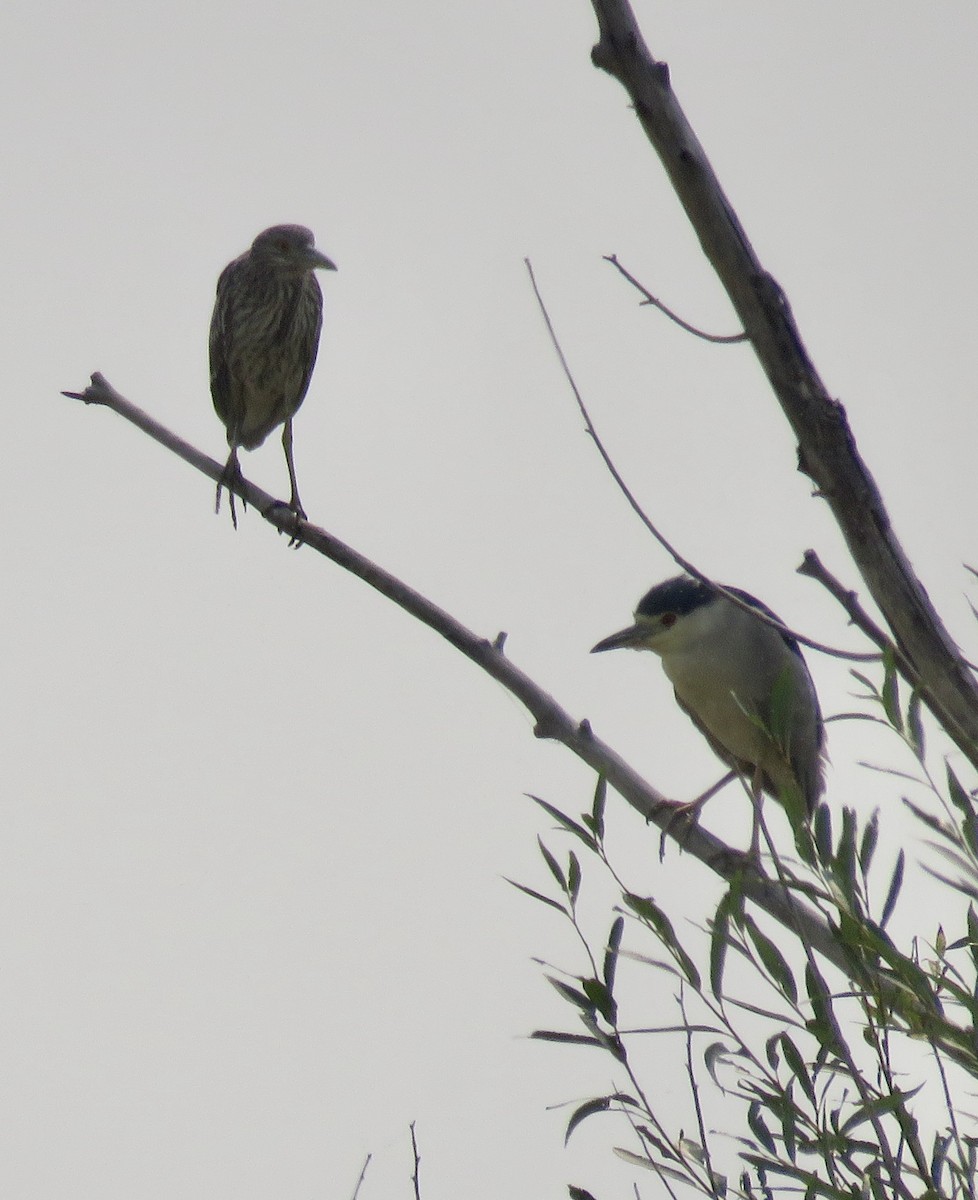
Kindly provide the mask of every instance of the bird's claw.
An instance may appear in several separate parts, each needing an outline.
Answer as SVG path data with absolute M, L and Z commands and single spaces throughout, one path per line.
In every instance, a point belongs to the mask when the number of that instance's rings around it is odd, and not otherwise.
M 293 527 L 290 533 L 288 548 L 300 548 L 304 543 L 298 523 L 309 519 L 302 505 L 296 501 L 286 502 L 282 500 L 276 500 L 262 513 L 266 518 L 272 516 L 278 511 L 287 512 L 295 519 Z M 286 528 L 279 528 L 279 534 L 286 532 Z
M 217 484 L 215 502 L 215 514 L 220 514 L 221 494 L 223 490 L 227 490 L 229 506 L 233 527 L 236 531 L 238 526 L 235 502 L 235 494 L 231 484 L 240 483 L 243 479 L 240 467 L 236 459 L 230 459 L 226 465 Z M 244 497 L 240 497 L 243 511 L 247 511 L 247 502 Z
M 666 839 L 671 835 L 675 827 L 680 825 L 684 826 L 684 834 L 688 832 L 698 821 L 701 810 L 705 802 L 704 798 L 700 797 L 693 801 L 672 806 L 672 811 L 668 819 L 662 828 L 660 837 L 659 858 L 661 863 L 664 859 Z M 676 837 L 682 846 L 684 837 Z

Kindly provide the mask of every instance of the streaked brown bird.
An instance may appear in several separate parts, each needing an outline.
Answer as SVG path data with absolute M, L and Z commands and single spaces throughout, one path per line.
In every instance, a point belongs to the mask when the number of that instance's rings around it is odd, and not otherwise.
M 291 484 L 289 507 L 299 518 L 307 516 L 299 500 L 293 456 L 292 420 L 304 400 L 317 357 L 323 306 L 321 289 L 314 273 L 317 269 L 336 270 L 335 264 L 315 247 L 313 232 L 299 225 L 277 225 L 257 235 L 249 251 L 229 263 L 219 277 L 209 339 L 211 393 L 216 412 L 225 425 L 230 453 L 217 487 L 216 512 L 220 507 L 221 490 L 227 486 L 232 520 L 237 529 L 234 495 L 229 485 L 242 479 L 237 449 L 253 450 L 262 444 L 273 429 L 284 423 L 283 443 Z

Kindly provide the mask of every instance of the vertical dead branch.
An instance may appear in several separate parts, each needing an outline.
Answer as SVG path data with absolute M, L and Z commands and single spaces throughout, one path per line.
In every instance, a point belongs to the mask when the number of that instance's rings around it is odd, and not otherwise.
M 601 37 L 591 53 L 594 64 L 617 79 L 628 93 L 645 132 L 659 156 L 706 254 L 729 296 L 799 443 L 799 465 L 829 504 L 866 585 L 893 632 L 894 639 L 916 674 L 915 684 L 921 696 L 967 758 L 978 768 L 978 687 L 917 578 L 895 534 L 877 485 L 859 454 L 843 406 L 831 398 L 809 358 L 781 287 L 762 267 L 699 142 L 671 89 L 668 66 L 652 57 L 640 33 L 628 0 L 592 0 Z

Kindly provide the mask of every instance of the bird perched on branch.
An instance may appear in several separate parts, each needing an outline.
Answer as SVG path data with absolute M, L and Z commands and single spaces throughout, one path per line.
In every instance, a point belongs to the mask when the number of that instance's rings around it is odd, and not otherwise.
M 276 427 L 284 423 L 283 444 L 290 477 L 291 495 L 288 507 L 301 519 L 306 515 L 299 498 L 294 465 L 292 419 L 304 400 L 316 360 L 322 320 L 322 294 L 314 273 L 317 269 L 336 270 L 335 264 L 315 247 L 312 231 L 297 225 L 277 225 L 257 235 L 249 251 L 229 263 L 219 277 L 209 339 L 211 393 L 216 412 L 225 425 L 230 453 L 217 487 L 216 507 L 219 511 L 222 488 L 228 487 L 232 523 L 238 527 L 231 484 L 242 479 L 237 449 L 256 449 Z
M 676 699 L 722 761 L 748 781 L 757 808 L 762 790 L 780 799 L 790 814 L 811 815 L 823 790 L 824 727 L 815 688 L 797 642 L 754 614 L 759 612 L 778 622 L 778 618 L 758 600 L 740 589 L 725 588 L 747 606 L 746 611 L 713 588 L 683 574 L 654 586 L 641 600 L 634 614 L 634 624 L 598 642 L 591 653 L 623 648 L 652 651 L 660 656 L 665 674 L 673 684 Z M 688 807 L 694 811 L 717 790 L 715 786 Z

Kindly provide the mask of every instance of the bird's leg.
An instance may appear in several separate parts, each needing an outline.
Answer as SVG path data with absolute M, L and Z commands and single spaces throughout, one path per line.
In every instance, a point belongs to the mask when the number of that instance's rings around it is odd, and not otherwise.
M 307 516 L 299 498 L 293 455 L 293 438 L 292 421 L 290 417 L 285 423 L 282 440 L 289 473 L 291 488 L 290 501 L 288 507 L 298 518 L 305 520 Z M 300 538 L 293 536 L 290 540 L 289 546 L 298 548 L 302 544 Z
M 696 814 L 705 804 L 709 800 L 720 791 L 724 787 L 735 778 L 736 773 L 733 771 L 729 771 L 723 775 L 719 781 L 707 789 L 693 800 L 684 804 L 680 807 Z
M 760 839 L 763 797 L 762 785 L 763 781 L 763 773 L 760 767 L 756 767 L 750 782 L 750 795 L 753 809 L 752 830 L 749 852 L 750 857 L 760 870 L 761 859 L 760 852 Z
M 307 515 L 299 498 L 293 456 L 293 441 L 292 418 L 285 423 L 283 434 L 283 445 L 290 477 L 291 493 L 289 507 L 300 519 L 307 519 Z
M 217 484 L 215 506 L 215 514 L 220 512 L 221 493 L 223 489 L 227 489 L 230 510 L 234 529 L 237 530 L 237 520 L 235 506 L 235 495 L 231 485 L 239 482 L 243 479 L 237 455 L 237 446 L 232 446 L 227 462 Z M 242 498 L 243 509 L 247 509 L 247 502 Z
M 662 830 L 660 838 L 660 863 L 664 858 L 665 838 L 671 833 L 674 826 L 681 823 L 687 826 L 694 824 L 698 819 L 702 807 L 737 775 L 734 771 L 728 771 L 720 780 L 691 801 L 675 805 L 674 810 Z

